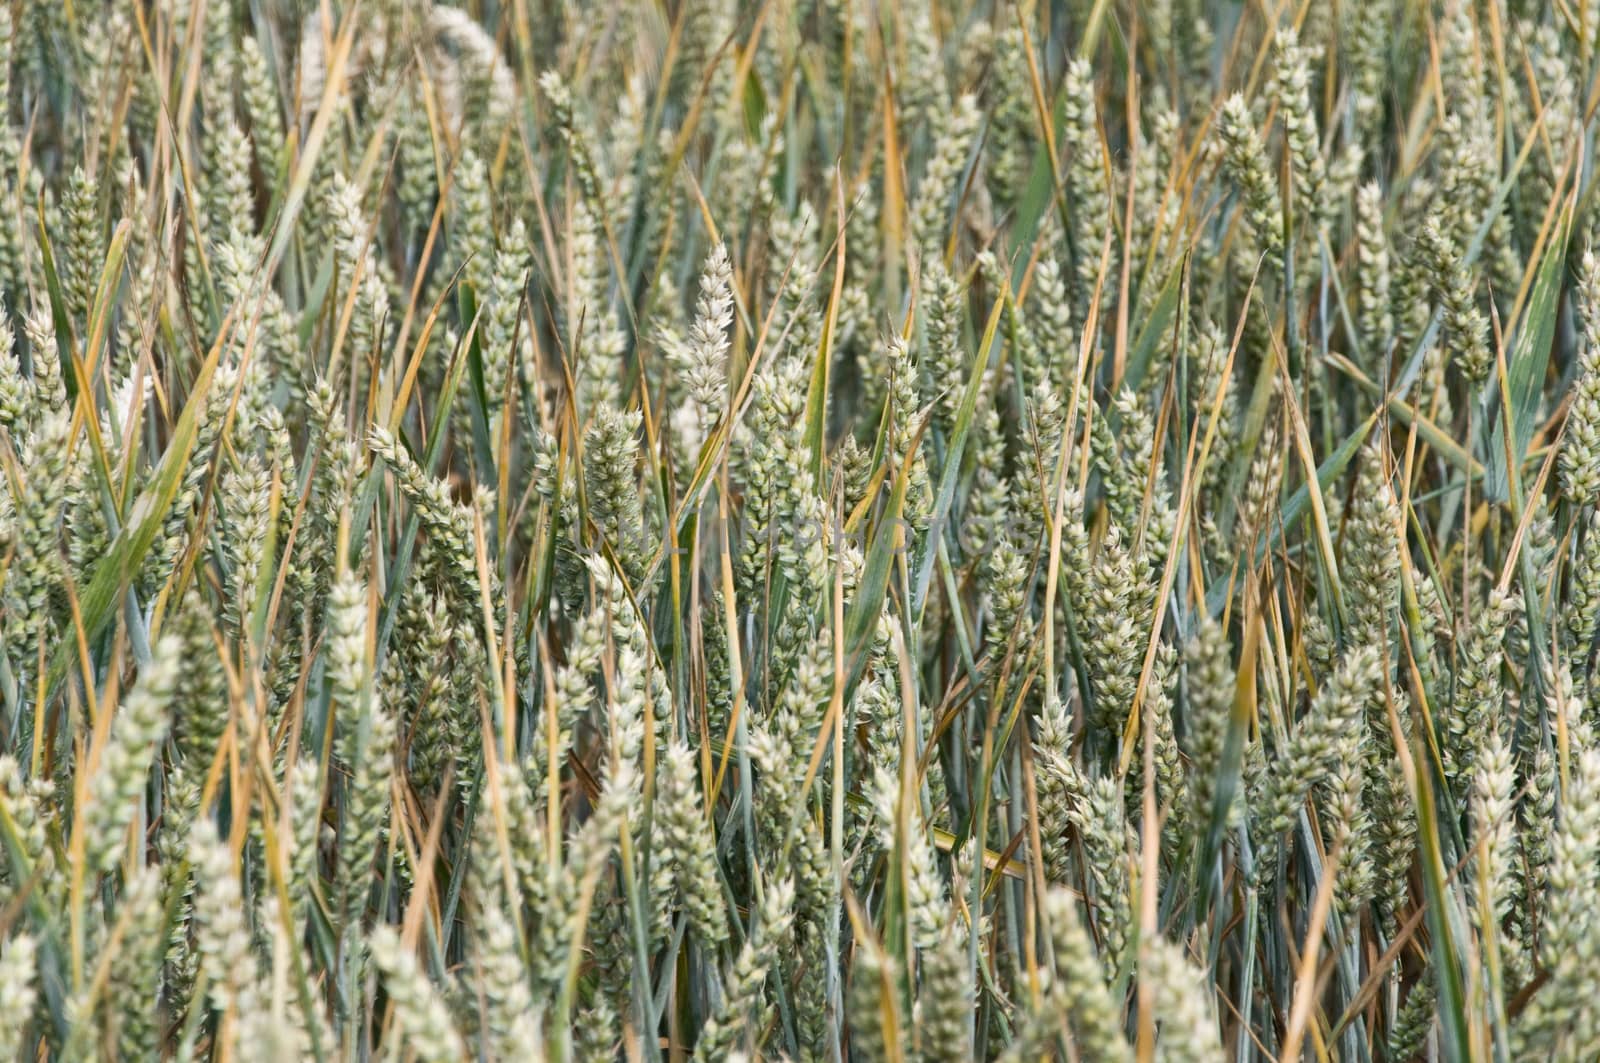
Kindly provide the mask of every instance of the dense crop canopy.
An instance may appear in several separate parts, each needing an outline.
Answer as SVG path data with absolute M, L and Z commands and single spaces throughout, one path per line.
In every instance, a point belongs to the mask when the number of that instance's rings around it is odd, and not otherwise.
M 1600 1058 L 1600 753 L 1593 671 L 1600 607 L 1600 227 L 1592 140 L 1600 14 L 1593 3 L 1156 0 L 660 0 L 0 0 L 0 1058 L 284 1060 L 1368 1060 Z

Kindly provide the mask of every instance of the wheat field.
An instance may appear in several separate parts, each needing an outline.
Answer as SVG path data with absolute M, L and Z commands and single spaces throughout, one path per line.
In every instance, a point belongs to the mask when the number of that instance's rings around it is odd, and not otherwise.
M 1600 695 L 1600 277 L 1593 118 L 1600 101 L 1600 5 L 1582 0 L 599 0 L 0 0 L 0 1060 L 1225 1061 L 1600 1059 Z

